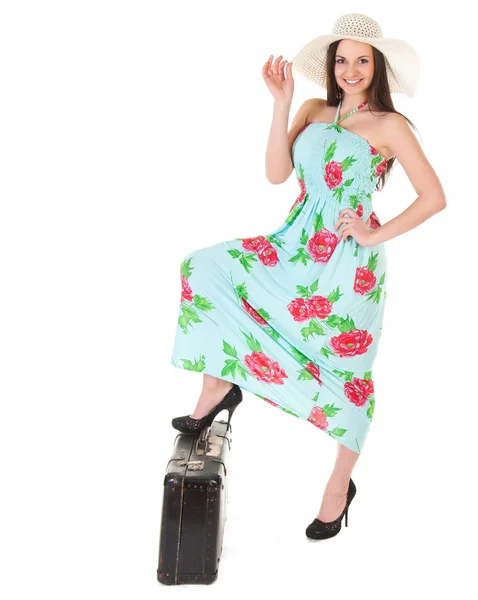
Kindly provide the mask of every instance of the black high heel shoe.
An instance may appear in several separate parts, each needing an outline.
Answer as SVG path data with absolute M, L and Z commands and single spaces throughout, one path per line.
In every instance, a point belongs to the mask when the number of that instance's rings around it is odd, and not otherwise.
M 177 417 L 172 419 L 172 426 L 176 429 L 183 433 L 196 434 L 200 432 L 205 426 L 211 425 L 216 415 L 222 410 L 227 409 L 229 414 L 226 431 L 228 431 L 233 412 L 242 401 L 242 390 L 237 384 L 233 384 L 233 387 L 228 391 L 224 397 L 208 414 L 201 418 L 195 419 L 188 415 Z
M 348 526 L 348 509 L 350 504 L 356 493 L 356 487 L 352 479 L 350 478 L 345 508 L 339 517 L 333 521 L 329 522 L 324 522 L 316 518 L 314 520 L 306 529 L 306 537 L 313 539 L 324 539 L 332 537 L 338 534 L 341 529 L 341 521 L 345 514 L 345 526 Z

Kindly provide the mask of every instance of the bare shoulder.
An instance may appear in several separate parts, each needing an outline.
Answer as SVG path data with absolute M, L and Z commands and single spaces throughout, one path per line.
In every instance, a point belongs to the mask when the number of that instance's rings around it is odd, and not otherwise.
M 310 108 L 308 119 L 307 123 L 320 120 L 322 112 L 327 106 L 326 99 L 322 98 L 312 98 L 308 101 Z
M 392 142 L 397 131 L 404 128 L 410 128 L 403 116 L 395 112 L 377 111 L 373 111 L 373 120 L 371 123 L 374 129 L 376 128 L 376 138 L 379 142 L 379 146 L 383 149 L 381 154 L 390 158 L 397 157 L 396 151 Z
M 444 196 L 443 189 L 436 173 L 427 158 L 421 146 L 417 137 L 408 122 L 403 115 L 396 113 L 389 113 L 384 120 L 384 129 L 388 146 L 393 154 L 401 165 L 415 190 L 418 194 L 426 190 L 431 190 L 440 196 Z
M 292 148 L 293 143 L 301 131 L 310 121 L 310 116 L 314 110 L 315 103 L 317 99 L 312 98 L 304 101 L 297 110 L 293 116 L 288 135 L 289 147 Z
M 381 137 L 384 143 L 390 151 L 392 155 L 398 157 L 397 153 L 400 147 L 409 147 L 411 143 L 416 144 L 418 143 L 406 119 L 401 114 L 393 112 L 384 112 L 379 120 L 381 129 Z

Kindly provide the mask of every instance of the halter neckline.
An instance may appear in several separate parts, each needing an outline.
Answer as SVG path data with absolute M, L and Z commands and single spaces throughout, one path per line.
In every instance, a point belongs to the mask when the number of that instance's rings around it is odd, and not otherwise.
M 356 107 L 354 108 L 337 120 L 342 103 L 342 99 L 340 99 L 333 124 L 337 125 L 338 123 L 354 113 L 368 103 L 368 99 L 367 99 Z

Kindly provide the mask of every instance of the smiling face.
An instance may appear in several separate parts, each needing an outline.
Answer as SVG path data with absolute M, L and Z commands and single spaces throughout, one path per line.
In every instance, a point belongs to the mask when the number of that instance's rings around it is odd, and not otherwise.
M 374 72 L 374 60 L 372 48 L 369 44 L 353 40 L 346 39 L 340 41 L 336 51 L 334 72 L 337 84 L 348 94 L 362 94 L 369 86 L 372 80 Z M 347 83 L 350 82 L 356 82 L 358 79 L 358 83 Z

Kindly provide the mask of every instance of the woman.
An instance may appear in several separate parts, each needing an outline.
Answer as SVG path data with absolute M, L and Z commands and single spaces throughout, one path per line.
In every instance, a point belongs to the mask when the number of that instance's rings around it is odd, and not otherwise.
M 385 241 L 411 230 L 447 206 L 442 186 L 408 125 L 409 121 L 394 109 L 390 93 L 399 91 L 412 97 L 419 79 L 419 58 L 407 41 L 384 39 L 378 23 L 365 15 L 353 13 L 338 18 L 331 35 L 323 35 L 306 45 L 293 61 L 296 69 L 328 91 L 326 100 L 312 98 L 302 104 L 287 131 L 294 86 L 291 63 L 270 57 L 263 67 L 263 78 L 274 99 L 274 112 L 266 157 L 266 176 L 272 184 L 284 183 L 295 169 L 301 191 L 283 223 L 273 233 L 226 241 L 191 253 L 181 263 L 182 294 L 177 331 L 171 365 L 204 373 L 203 389 L 193 414 L 174 418 L 171 424 L 180 431 L 196 433 L 225 408 L 231 415 L 242 399 L 241 387 L 288 413 L 308 421 L 338 441 L 336 463 L 326 487 L 318 515 L 305 531 L 308 538 L 321 539 L 338 534 L 356 490 L 351 476 L 372 420 L 375 402 L 372 370 L 382 327 L 387 283 Z M 372 192 L 382 189 L 394 160 L 399 160 L 419 197 L 402 213 L 382 226 L 372 208 Z

